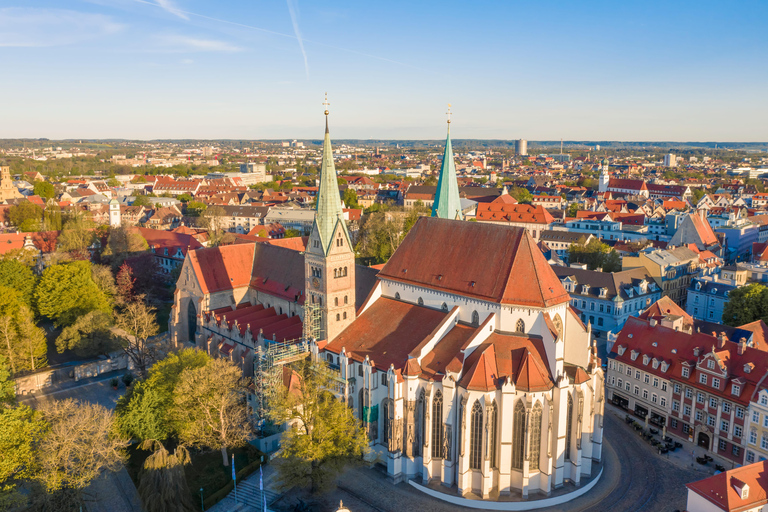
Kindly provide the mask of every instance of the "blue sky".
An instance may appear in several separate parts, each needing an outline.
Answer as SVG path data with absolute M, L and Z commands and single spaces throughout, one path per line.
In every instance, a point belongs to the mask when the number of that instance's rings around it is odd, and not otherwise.
M 761 0 L 734 2 L 614 1 L 478 1 L 466 2 L 255 0 L 0 0 L 0 137 L 99 138 L 320 138 L 323 130 L 323 93 L 328 90 L 333 138 L 439 139 L 444 136 L 447 104 L 453 104 L 452 135 L 457 138 L 720 141 L 768 141 L 768 2 Z

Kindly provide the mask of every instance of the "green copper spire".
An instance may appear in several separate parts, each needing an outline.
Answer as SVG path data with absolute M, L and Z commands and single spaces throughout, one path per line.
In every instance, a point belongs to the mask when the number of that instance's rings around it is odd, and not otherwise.
M 431 216 L 442 218 L 463 220 L 458 184 L 450 136 L 450 121 L 451 112 L 449 103 L 448 120 L 448 131 L 445 150 Z
M 343 209 L 339 191 L 338 180 L 333 159 L 333 155 L 328 126 L 328 103 L 326 94 L 325 106 L 326 126 L 324 138 L 320 182 L 316 202 L 316 215 L 315 222 L 317 226 L 323 248 L 326 253 L 330 250 L 333 234 L 336 226 L 340 221 L 348 241 L 349 237 L 343 217 Z

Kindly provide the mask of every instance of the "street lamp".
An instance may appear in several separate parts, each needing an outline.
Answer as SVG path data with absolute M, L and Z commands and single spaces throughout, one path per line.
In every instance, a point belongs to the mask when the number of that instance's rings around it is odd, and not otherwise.
M 203 493 L 203 489 L 201 486 L 200 490 L 201 498 L 201 510 L 204 512 L 204 506 Z

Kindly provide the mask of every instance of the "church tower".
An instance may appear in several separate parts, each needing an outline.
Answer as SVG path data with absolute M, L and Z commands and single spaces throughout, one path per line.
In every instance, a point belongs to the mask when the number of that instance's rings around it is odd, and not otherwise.
M 305 300 L 317 306 L 319 313 L 320 331 L 317 338 L 332 340 L 355 319 L 355 255 L 344 219 L 328 126 L 327 95 L 325 104 L 326 128 L 324 136 L 320 183 L 316 201 L 316 215 L 305 253 Z M 311 319 L 305 318 L 305 323 Z
M 121 226 L 121 216 L 120 205 L 118 201 L 113 198 L 109 203 L 109 221 L 110 227 L 115 228 Z
M 601 170 L 599 177 L 598 192 L 607 192 L 609 187 L 608 162 L 604 159 L 603 159 L 600 166 Z
M 448 130 L 444 155 L 431 216 L 434 217 L 463 220 L 463 216 L 460 201 L 459 190 L 450 136 L 451 111 L 449 103 L 448 118 Z

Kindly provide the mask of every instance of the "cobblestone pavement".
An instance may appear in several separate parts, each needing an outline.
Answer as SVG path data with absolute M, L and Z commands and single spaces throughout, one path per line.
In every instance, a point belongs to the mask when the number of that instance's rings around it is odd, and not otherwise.
M 604 470 L 602 478 L 588 494 L 571 502 L 551 509 L 566 512 L 605 512 L 672 511 L 685 509 L 687 494 L 685 484 L 705 477 L 711 473 L 692 468 L 683 459 L 672 461 L 659 454 L 647 443 L 613 411 L 606 411 L 605 421 Z M 426 512 L 466 512 L 472 509 L 449 504 L 426 495 L 404 483 L 393 486 L 382 472 L 374 469 L 358 469 L 349 471 L 339 479 L 339 488 L 318 498 L 296 492 L 288 493 L 271 506 L 275 511 L 292 512 L 299 499 L 309 503 L 312 511 L 323 512 L 336 509 L 340 499 L 355 512 L 380 512 L 416 510 Z

